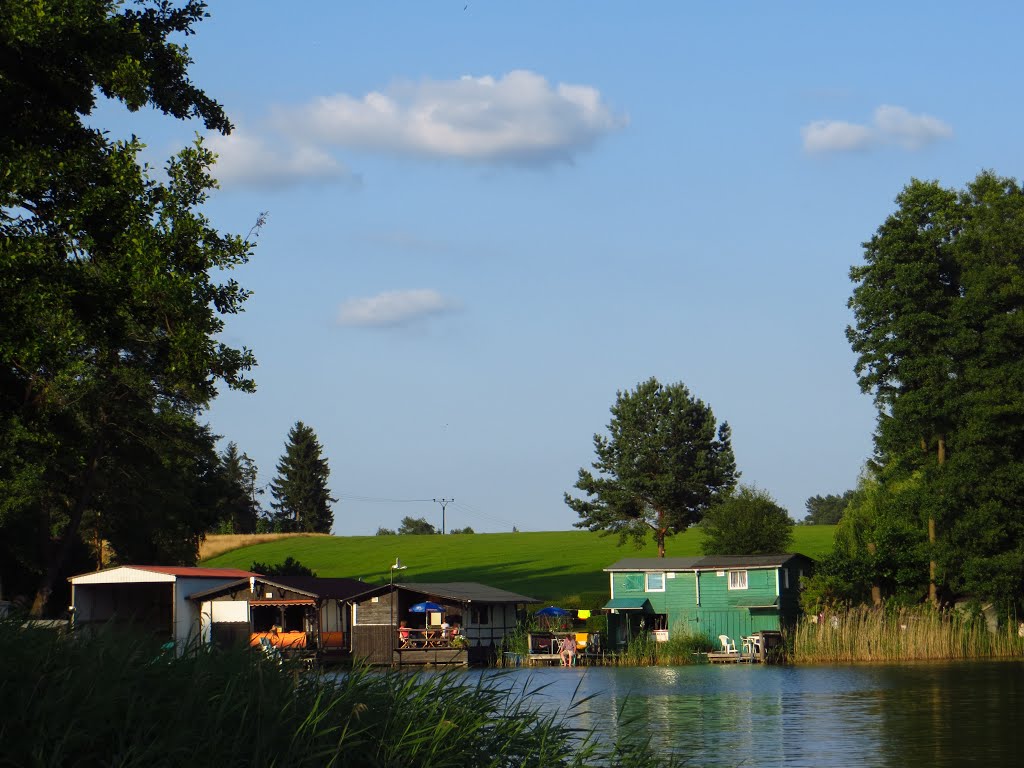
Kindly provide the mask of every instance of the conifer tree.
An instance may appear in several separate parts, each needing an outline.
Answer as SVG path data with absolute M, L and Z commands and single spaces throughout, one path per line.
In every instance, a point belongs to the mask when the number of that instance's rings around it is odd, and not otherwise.
M 331 505 L 338 500 L 332 497 L 327 485 L 330 472 L 327 461 L 322 455 L 322 448 L 313 429 L 298 421 L 289 432 L 284 453 L 276 466 L 277 474 L 271 485 L 273 516 L 275 530 L 282 532 L 307 532 L 330 533 L 333 523 L 333 513 Z

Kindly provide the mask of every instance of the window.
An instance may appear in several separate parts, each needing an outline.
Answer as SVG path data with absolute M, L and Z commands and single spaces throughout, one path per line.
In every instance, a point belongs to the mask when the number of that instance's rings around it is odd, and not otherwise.
M 637 573 L 626 573 L 623 582 L 624 591 L 641 591 L 643 588 L 643 574 Z
M 728 588 L 731 590 L 746 589 L 748 588 L 748 574 L 746 570 L 740 571 L 729 571 L 729 584 Z
M 665 573 L 646 573 L 646 580 L 645 591 L 650 592 L 665 592 Z
M 481 606 L 473 606 L 471 612 L 471 619 L 473 624 L 478 625 L 489 625 L 490 613 L 488 604 Z
M 789 588 L 789 569 L 782 569 L 783 581 L 782 585 L 785 590 Z

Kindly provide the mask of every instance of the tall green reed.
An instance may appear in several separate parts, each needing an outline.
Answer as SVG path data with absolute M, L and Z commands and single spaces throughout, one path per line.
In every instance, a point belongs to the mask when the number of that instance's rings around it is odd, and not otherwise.
M 863 606 L 829 613 L 816 622 L 807 617 L 801 619 L 787 639 L 791 646 L 791 660 L 795 663 L 828 663 L 835 662 L 943 660 L 994 658 L 1019 658 L 1024 655 L 1024 639 L 1018 637 L 1016 627 L 989 632 L 983 619 L 963 612 L 937 610 L 929 606 L 906 607 L 888 610 Z
M 326 675 L 286 664 L 282 667 L 245 648 L 222 652 L 198 649 L 179 657 L 161 651 L 158 641 L 105 630 L 93 636 L 61 634 L 0 622 L 0 699 L 5 703 L 0 725 L 0 766 L 155 768 L 190 765 L 230 768 L 246 766 L 461 766 L 529 766 L 672 765 L 672 759 L 645 748 L 643 739 L 603 740 L 574 724 L 574 713 L 542 710 L 529 690 L 515 689 L 503 675 L 483 676 L 471 682 L 456 673 L 420 674 L 358 668 L 341 675 Z

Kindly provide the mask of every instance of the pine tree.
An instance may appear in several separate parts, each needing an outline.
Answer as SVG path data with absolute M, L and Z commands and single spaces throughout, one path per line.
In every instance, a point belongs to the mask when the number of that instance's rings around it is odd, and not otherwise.
M 271 485 L 273 516 L 275 530 L 282 532 L 309 532 L 330 533 L 333 523 L 331 504 L 337 501 L 330 493 L 327 484 L 330 473 L 327 462 L 322 456 L 322 448 L 313 430 L 300 421 L 289 431 L 284 454 L 276 465 L 277 474 Z
M 254 461 L 245 453 L 239 454 L 237 445 L 230 441 L 221 457 L 220 471 L 223 487 L 222 496 L 219 500 L 218 519 L 216 532 L 223 533 L 248 534 L 255 532 L 262 510 L 258 496 L 264 492 L 257 485 L 257 468 Z

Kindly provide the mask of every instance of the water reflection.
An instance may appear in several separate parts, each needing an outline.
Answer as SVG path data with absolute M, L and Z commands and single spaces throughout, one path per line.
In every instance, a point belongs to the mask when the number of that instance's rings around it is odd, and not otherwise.
M 1024 665 L 1017 663 L 978 663 L 793 668 L 740 665 L 632 668 L 543 668 L 521 671 L 506 679 L 529 690 L 544 686 L 534 697 L 545 705 L 564 710 L 584 696 L 594 696 L 582 709 L 577 723 L 612 738 L 630 730 L 666 751 L 671 750 L 692 765 L 711 766 L 905 766 L 1016 765 L 1024 743 Z

